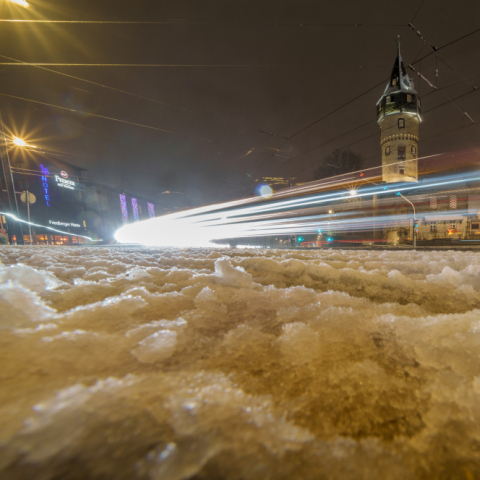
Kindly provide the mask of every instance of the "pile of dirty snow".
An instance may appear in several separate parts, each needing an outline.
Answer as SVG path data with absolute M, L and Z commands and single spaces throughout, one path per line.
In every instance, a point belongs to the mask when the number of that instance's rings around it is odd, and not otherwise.
M 480 254 L 470 252 L 229 250 L 199 249 L 41 247 L 0 247 L 0 359 L 0 479 L 160 479 L 164 480 L 199 479 L 467 479 L 480 479 Z

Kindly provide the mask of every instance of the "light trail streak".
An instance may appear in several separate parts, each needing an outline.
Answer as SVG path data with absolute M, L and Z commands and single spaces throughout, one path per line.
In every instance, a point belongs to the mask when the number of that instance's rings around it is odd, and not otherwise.
M 73 236 L 85 238 L 91 241 L 102 241 L 100 240 L 94 240 L 90 237 L 74 233 L 74 234 L 67 232 L 62 231 L 54 228 L 38 224 L 24 220 L 10 213 L 0 211 L 0 215 L 3 215 L 13 219 L 15 221 L 29 225 L 37 227 L 43 228 L 68 236 Z
M 410 196 L 410 201 L 425 201 L 425 195 L 429 195 L 445 186 L 454 186 L 462 183 L 480 181 L 480 174 L 474 172 L 469 175 L 463 174 L 445 176 L 437 178 L 425 179 L 423 183 L 408 183 L 381 185 L 371 185 L 368 179 L 355 187 L 356 194 L 352 196 L 346 182 L 341 182 L 344 189 L 337 189 L 332 192 L 329 188 L 322 192 L 318 192 L 318 182 L 312 182 L 311 189 L 316 193 L 304 194 L 309 187 L 296 189 L 285 189 L 267 200 L 257 197 L 188 210 L 125 226 L 116 232 L 115 238 L 121 243 L 135 243 L 153 246 L 175 246 L 182 247 L 211 246 L 213 241 L 277 235 L 285 236 L 315 234 L 320 230 L 330 232 L 345 233 L 355 231 L 370 231 L 374 228 L 408 227 L 412 218 L 411 214 L 383 214 L 380 209 L 373 217 L 371 200 L 375 194 L 383 208 L 400 207 L 405 202 L 397 192 Z M 419 213 L 417 217 L 434 216 L 441 221 L 450 221 L 453 215 L 457 218 L 469 214 L 464 210 L 438 210 L 429 214 Z M 301 195 L 294 198 L 283 198 L 292 195 Z

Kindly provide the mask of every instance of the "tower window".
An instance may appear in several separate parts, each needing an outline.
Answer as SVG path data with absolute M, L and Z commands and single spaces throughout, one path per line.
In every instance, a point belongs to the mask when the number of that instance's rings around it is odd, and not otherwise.
M 412 96 L 411 94 L 407 94 L 407 102 L 410 103 L 412 102 Z
M 390 155 L 390 146 L 387 146 L 385 149 L 385 155 Z
M 394 100 L 392 99 L 395 97 L 391 96 L 387 96 L 386 100 L 388 104 L 389 103 L 393 103 Z
M 403 175 L 405 173 L 405 169 L 404 166 L 400 166 L 399 169 L 399 174 Z
M 417 153 L 417 149 L 415 145 L 412 145 L 411 147 L 411 151 L 412 155 L 415 155 L 415 157 Z
M 406 159 L 406 147 L 404 146 L 399 146 L 397 150 L 398 154 L 398 160 L 402 160 Z
M 399 119 L 398 120 L 398 128 L 405 128 L 405 119 L 401 118 Z
M 397 81 L 395 77 L 392 81 L 392 86 L 395 86 L 397 83 Z

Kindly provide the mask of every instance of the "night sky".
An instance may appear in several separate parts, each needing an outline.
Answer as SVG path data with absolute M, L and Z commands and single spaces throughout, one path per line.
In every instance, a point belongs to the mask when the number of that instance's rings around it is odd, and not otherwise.
M 98 181 L 144 193 L 161 201 L 177 202 L 193 206 L 248 196 L 262 177 L 295 177 L 295 182 L 311 181 L 314 162 L 319 162 L 335 149 L 347 146 L 365 156 L 370 167 L 381 163 L 378 129 L 375 104 L 383 92 L 395 60 L 397 34 L 402 36 L 402 53 L 405 65 L 432 52 L 407 25 L 411 22 L 437 48 L 480 28 L 480 2 L 476 0 L 344 0 L 330 1 L 296 0 L 238 0 L 112 1 L 32 0 L 28 9 L 5 1 L 1 2 L 1 19 L 75 20 L 175 22 L 168 24 L 0 24 L 0 55 L 27 62 L 58 63 L 213 65 L 148 67 L 104 66 L 46 66 L 54 70 L 147 98 L 141 98 L 30 66 L 0 66 L 0 93 L 82 111 L 83 114 L 1 96 L 0 107 L 6 130 L 70 162 L 87 169 Z M 415 85 L 422 99 L 423 119 L 420 132 L 420 156 L 480 146 L 480 93 L 461 78 L 473 77 L 468 82 L 480 86 L 480 31 L 445 48 L 414 65 L 435 85 L 435 68 L 439 70 L 438 87 L 461 82 L 426 96 L 432 89 L 415 75 Z M 89 114 L 104 116 L 152 127 L 148 128 L 96 117 Z M 331 115 L 327 115 L 370 89 L 371 91 Z M 293 134 L 326 115 L 325 119 L 297 135 Z M 453 104 L 447 100 L 467 93 Z M 18 161 L 18 153 L 12 153 L 12 162 Z M 41 163 L 42 153 L 34 157 Z M 477 123 L 472 124 L 465 112 Z M 0 62 L 11 61 L 0 56 Z M 166 191 L 182 194 L 161 194 Z

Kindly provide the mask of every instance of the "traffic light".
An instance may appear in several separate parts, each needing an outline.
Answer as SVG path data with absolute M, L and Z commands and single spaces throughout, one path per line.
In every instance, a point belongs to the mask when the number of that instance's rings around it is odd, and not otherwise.
M 399 192 L 397 192 L 396 195 L 399 196 L 402 194 Z
M 299 237 L 298 240 L 300 242 L 304 241 L 303 240 L 303 237 Z
M 333 240 L 333 238 L 329 237 L 327 239 L 328 242 L 332 242 Z

